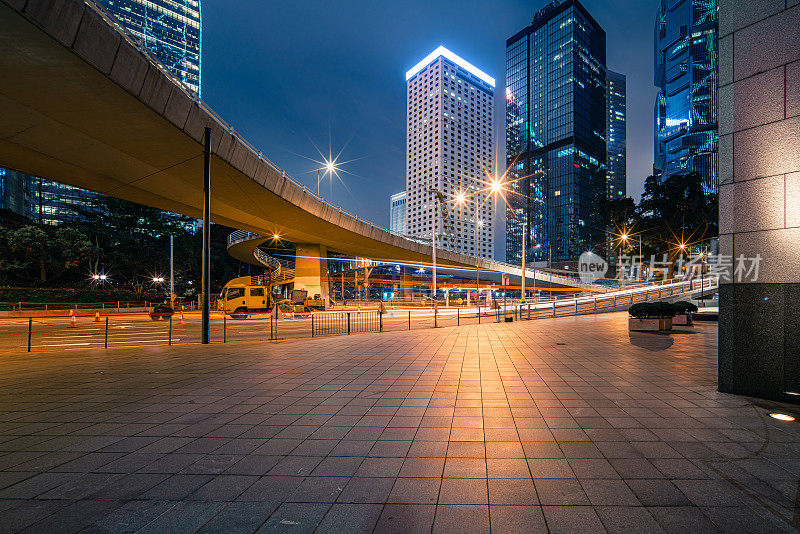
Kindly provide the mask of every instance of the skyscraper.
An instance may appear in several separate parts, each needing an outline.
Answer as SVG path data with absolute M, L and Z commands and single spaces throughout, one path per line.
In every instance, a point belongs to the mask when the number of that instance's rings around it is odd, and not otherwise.
M 521 261 L 523 230 L 525 235 L 527 261 L 543 261 L 551 255 L 553 261 L 572 261 L 585 251 L 603 243 L 600 201 L 605 194 L 606 166 L 606 34 L 578 0 L 561 0 L 552 2 L 535 14 L 532 24 L 507 40 L 506 139 L 508 177 L 513 194 L 509 195 L 506 222 L 506 259 L 515 263 Z
M 201 38 L 202 34 L 200 0 L 97 0 L 105 9 L 118 20 L 122 27 L 140 41 L 146 49 L 189 89 L 200 95 Z M 91 200 L 97 193 L 53 181 L 6 171 L 6 176 L 0 175 L 0 181 L 8 191 L 16 191 L 24 189 L 29 193 L 23 196 L 28 205 L 17 202 L 9 204 L 11 210 L 18 214 L 38 220 L 40 213 L 43 224 L 60 224 L 80 218 L 79 208 L 91 209 Z
M 175 76 L 199 96 L 201 89 L 201 37 L 202 29 L 200 0 L 99 0 L 102 5 L 133 35 Z
M 626 196 L 626 76 L 612 71 L 608 71 L 606 80 L 607 86 L 606 96 L 607 104 L 607 162 L 606 185 L 606 195 L 608 199 L 622 198 Z
M 706 190 L 716 192 L 718 184 L 718 117 L 717 104 L 718 82 L 718 13 L 717 0 L 661 0 L 657 15 L 655 29 L 655 85 L 660 88 L 655 105 L 655 151 L 654 173 L 664 179 L 674 174 L 696 171 L 701 174 Z
M 406 235 L 406 220 L 407 216 L 406 205 L 406 191 L 391 195 L 390 200 L 390 231 L 399 235 Z
M 440 247 L 465 254 L 490 258 L 493 254 L 493 237 L 494 201 L 486 191 L 486 183 L 494 173 L 493 154 L 493 101 L 495 80 L 482 71 L 443 47 L 439 47 L 407 72 L 407 159 L 406 182 L 407 235 L 430 239 L 435 229 Z M 434 211 L 437 205 L 442 206 L 430 188 L 436 188 L 446 199 L 447 217 Z M 452 201 L 460 194 L 465 198 L 461 206 Z

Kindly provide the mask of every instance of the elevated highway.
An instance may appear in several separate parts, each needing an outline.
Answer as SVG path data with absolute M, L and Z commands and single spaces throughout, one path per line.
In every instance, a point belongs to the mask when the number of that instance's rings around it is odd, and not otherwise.
M 0 0 L 0 69 L 4 80 L 0 87 L 0 165 L 97 192 L 198 218 L 202 217 L 203 195 L 203 143 L 205 128 L 212 128 L 210 221 L 266 236 L 277 234 L 303 248 L 304 256 L 324 258 L 328 251 L 385 261 L 426 263 L 431 256 L 431 246 L 395 235 L 327 202 L 288 176 L 176 79 L 92 0 Z M 309 292 L 317 292 L 324 261 L 297 266 L 296 282 L 308 285 Z M 475 268 L 475 258 L 439 250 L 437 259 L 442 266 Z M 478 268 L 521 275 L 521 269 L 489 260 L 480 260 Z M 582 287 L 575 279 L 535 272 L 539 281 Z

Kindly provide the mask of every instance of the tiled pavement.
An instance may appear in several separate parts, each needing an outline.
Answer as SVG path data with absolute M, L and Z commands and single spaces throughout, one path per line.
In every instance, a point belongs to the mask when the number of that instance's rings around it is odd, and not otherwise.
M 35 354 L 0 358 L 0 531 L 46 532 L 431 532 L 709 532 L 786 532 L 799 525 L 798 490 L 800 475 L 800 424 L 779 422 L 764 416 L 767 407 L 715 391 L 717 325 L 705 324 L 670 335 L 628 333 L 623 313 L 524 322 L 316 339 L 278 344 L 251 343 Z

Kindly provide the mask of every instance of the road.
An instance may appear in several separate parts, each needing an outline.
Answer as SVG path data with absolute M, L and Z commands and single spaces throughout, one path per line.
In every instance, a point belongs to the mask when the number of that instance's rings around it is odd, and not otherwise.
M 164 320 L 153 321 L 147 314 L 112 314 L 101 316 L 96 323 L 94 316 L 77 316 L 75 327 L 70 327 L 70 317 L 33 317 L 30 323 L 31 350 L 57 350 L 74 348 L 199 343 L 201 338 L 200 312 L 186 312 L 182 317 L 174 316 L 172 321 Z M 265 314 L 254 314 L 245 319 L 223 318 L 221 314 L 212 314 L 210 335 L 212 343 L 276 338 L 281 339 L 312 337 L 312 314 L 315 325 L 315 334 L 347 334 L 347 315 L 349 314 L 351 333 L 380 330 L 380 321 L 376 308 L 349 307 L 341 310 L 291 316 L 283 315 L 277 321 Z M 434 327 L 434 311 L 430 308 L 390 308 L 382 318 L 383 330 L 388 331 Z M 29 324 L 29 318 L 5 318 L 0 321 L 0 353 L 27 351 Z M 441 307 L 436 315 L 437 326 L 450 326 L 478 323 L 476 307 Z M 498 312 L 481 307 L 481 321 L 496 321 Z M 509 304 L 508 313 L 513 313 Z

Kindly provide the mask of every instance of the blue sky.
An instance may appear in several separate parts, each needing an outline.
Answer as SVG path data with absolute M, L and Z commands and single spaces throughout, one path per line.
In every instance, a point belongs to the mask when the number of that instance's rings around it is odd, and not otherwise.
M 203 98 L 232 126 L 296 179 L 314 188 L 317 165 L 301 156 L 319 158 L 315 144 L 327 154 L 330 139 L 334 153 L 344 146 L 342 160 L 356 160 L 342 167 L 353 174 L 342 174 L 343 184 L 323 185 L 323 196 L 348 210 L 383 226 L 388 226 L 389 195 L 405 188 L 405 72 L 439 45 L 444 45 L 498 80 L 497 94 L 503 96 L 506 39 L 526 26 L 545 1 L 525 2 L 510 0 L 445 2 L 437 0 L 335 2 L 312 0 L 285 2 L 203 0 Z M 653 27 L 658 0 L 584 0 L 584 5 L 607 32 L 607 67 L 628 77 L 628 193 L 638 197 L 645 177 L 651 173 L 653 154 Z M 499 97 L 495 115 L 500 146 L 503 150 L 503 99 Z

